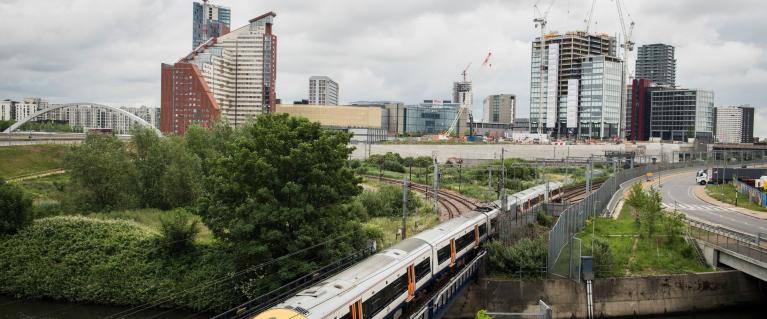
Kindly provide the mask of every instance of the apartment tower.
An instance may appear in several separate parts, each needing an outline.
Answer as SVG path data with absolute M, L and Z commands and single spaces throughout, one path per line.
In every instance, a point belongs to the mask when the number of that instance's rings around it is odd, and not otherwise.
M 326 76 L 311 76 L 309 79 L 309 104 L 316 105 L 338 105 L 338 99 L 339 87 L 337 82 Z
M 676 87 L 676 68 L 675 49 L 673 46 L 664 44 L 649 44 L 638 47 L 638 54 L 636 62 L 636 78 L 641 79 L 647 79 L 660 86 L 665 86 Z
M 753 143 L 754 113 L 754 108 L 747 105 L 742 106 L 723 106 L 714 108 L 715 118 L 715 123 L 716 141 L 723 143 Z
M 219 118 L 236 127 L 242 124 L 249 118 L 274 110 L 276 103 L 275 83 L 276 79 L 276 56 L 277 38 L 272 32 L 273 19 L 277 16 L 274 12 L 269 12 L 250 20 L 248 24 L 217 38 L 211 38 L 173 65 L 162 64 L 162 132 L 182 134 L 188 125 L 197 124 L 205 126 Z

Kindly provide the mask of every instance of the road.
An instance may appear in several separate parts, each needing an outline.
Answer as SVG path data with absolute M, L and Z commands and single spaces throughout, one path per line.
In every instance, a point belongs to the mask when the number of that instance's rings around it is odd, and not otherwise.
M 705 202 L 696 197 L 694 193 L 694 189 L 697 185 L 695 182 L 695 171 L 676 174 L 668 177 L 663 177 L 661 181 L 661 192 L 663 203 L 670 210 L 676 209 L 690 216 L 704 221 L 708 221 L 731 229 L 750 234 L 755 235 L 760 232 L 767 233 L 767 221 L 746 215 L 740 213 L 731 209 L 712 205 Z

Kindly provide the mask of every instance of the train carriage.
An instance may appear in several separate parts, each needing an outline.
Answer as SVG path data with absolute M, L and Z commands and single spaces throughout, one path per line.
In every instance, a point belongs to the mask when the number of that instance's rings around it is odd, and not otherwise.
M 410 303 L 429 288 L 432 284 L 458 268 L 474 254 L 482 243 L 497 231 L 499 209 L 492 209 L 484 212 L 473 211 L 451 219 L 435 227 L 420 233 L 376 254 L 320 283 L 302 291 L 273 308 L 250 318 L 261 319 L 317 319 L 322 318 L 345 319 L 380 319 L 399 318 L 407 311 L 417 311 L 423 318 L 427 318 L 428 311 L 421 309 L 409 309 Z M 546 190 L 551 194 L 560 190 L 561 184 L 551 182 L 548 186 L 540 185 L 509 196 L 509 206 L 515 205 L 528 209 L 542 202 L 546 197 Z

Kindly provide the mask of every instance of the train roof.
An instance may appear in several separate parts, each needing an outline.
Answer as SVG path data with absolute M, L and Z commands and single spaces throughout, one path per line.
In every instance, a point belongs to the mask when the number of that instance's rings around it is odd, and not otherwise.
M 479 218 L 479 220 L 487 218 L 484 214 L 474 211 L 472 211 L 458 216 L 422 232 L 410 238 L 417 238 L 425 241 L 432 245 L 434 245 L 442 241 L 453 234 L 457 231 L 462 230 L 476 223 Z
M 420 253 L 419 251 L 429 249 L 427 243 L 421 239 L 411 237 L 360 262 L 329 278 L 321 282 L 301 291 L 294 296 L 281 303 L 278 307 L 285 307 L 289 306 L 293 308 L 300 307 L 309 311 L 334 297 L 345 293 L 363 283 L 368 282 L 372 284 L 377 282 L 369 279 L 382 273 L 401 263 L 401 261 L 415 252 Z

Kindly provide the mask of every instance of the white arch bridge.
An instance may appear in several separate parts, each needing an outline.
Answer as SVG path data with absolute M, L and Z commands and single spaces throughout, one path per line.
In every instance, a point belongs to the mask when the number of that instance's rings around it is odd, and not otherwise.
M 140 125 L 151 128 L 159 135 L 162 136 L 162 133 L 155 127 L 143 119 L 125 110 L 111 106 L 93 103 L 69 103 L 65 104 L 60 104 L 52 105 L 51 107 L 39 110 L 22 120 L 12 125 L 5 130 L 4 133 L 10 133 L 16 130 L 23 125 L 37 118 L 37 117 L 58 109 L 69 107 L 87 105 L 97 108 L 100 108 L 123 115 Z

